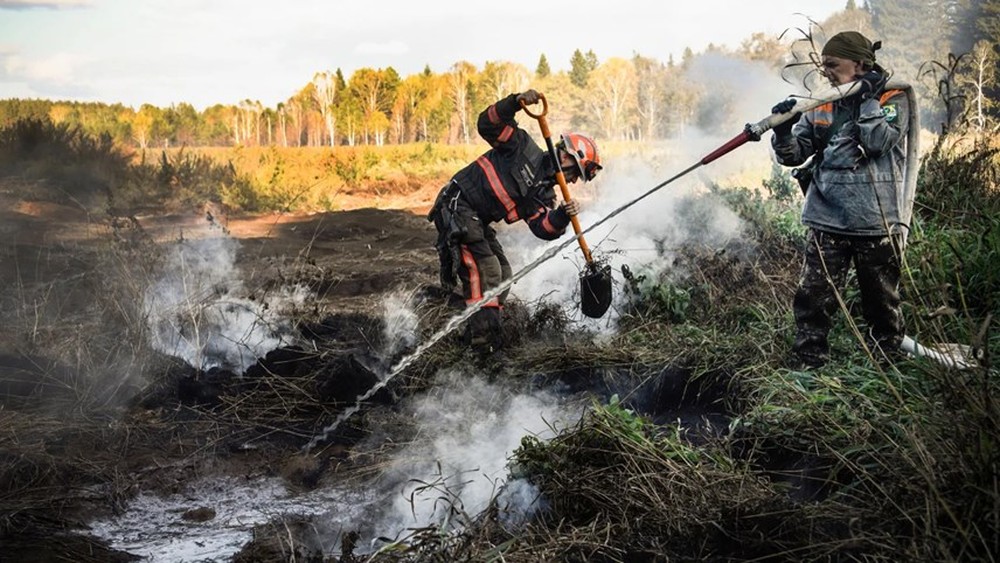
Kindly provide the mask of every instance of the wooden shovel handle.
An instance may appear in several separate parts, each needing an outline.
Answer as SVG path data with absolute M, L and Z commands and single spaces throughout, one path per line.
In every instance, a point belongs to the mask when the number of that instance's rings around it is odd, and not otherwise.
M 546 97 L 542 93 L 538 93 L 539 99 L 542 103 L 542 111 L 539 113 L 534 113 L 529 109 L 527 104 L 525 104 L 523 100 L 519 101 L 524 112 L 531 117 L 536 119 L 536 120 L 546 116 L 548 112 L 548 105 Z M 546 132 L 543 129 L 543 136 L 548 136 Z
M 539 93 L 539 98 L 542 103 L 542 111 L 538 113 L 532 113 L 522 99 L 520 105 L 527 115 L 537 120 L 544 138 L 555 169 L 555 176 L 560 188 L 563 200 L 568 203 L 571 199 L 569 189 L 551 138 L 551 133 L 545 116 L 548 112 L 548 105 L 547 100 L 543 94 Z M 592 264 L 593 260 L 589 247 L 581 234 L 582 230 L 577 216 L 573 215 L 570 218 L 575 233 L 578 237 L 578 242 L 587 264 Z

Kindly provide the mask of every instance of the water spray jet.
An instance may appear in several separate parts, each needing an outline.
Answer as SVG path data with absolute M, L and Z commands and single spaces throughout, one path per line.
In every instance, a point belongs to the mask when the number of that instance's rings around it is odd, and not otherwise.
M 391 380 L 408 367 L 427 350 L 458 327 L 489 302 L 507 290 L 515 283 L 569 246 L 579 243 L 589 257 L 582 237 L 661 189 L 697 169 L 714 161 L 750 141 L 759 141 L 763 133 L 791 119 L 798 113 L 807 111 L 826 103 L 835 101 L 856 93 L 860 87 L 860 80 L 843 85 L 835 86 L 809 97 L 795 98 L 795 104 L 788 112 L 781 114 L 772 114 L 755 123 L 748 123 L 742 132 L 685 169 L 617 208 L 585 229 L 580 229 L 578 224 L 574 222 L 575 236 L 547 250 L 543 254 L 488 292 L 478 301 L 467 306 L 463 312 L 448 320 L 445 325 L 411 353 L 401 359 L 370 389 L 356 400 L 355 404 L 341 413 L 336 419 L 308 442 L 301 450 L 306 453 L 329 436 L 341 423 L 359 410 L 363 403 L 388 384 Z M 904 183 L 905 207 L 911 210 L 915 191 L 917 166 L 907 166 Z M 911 125 L 907 146 L 907 162 L 917 162 L 917 134 L 920 128 L 915 125 L 917 112 L 910 112 Z M 909 85 L 895 80 L 890 80 L 886 88 L 903 90 L 915 107 L 915 94 Z

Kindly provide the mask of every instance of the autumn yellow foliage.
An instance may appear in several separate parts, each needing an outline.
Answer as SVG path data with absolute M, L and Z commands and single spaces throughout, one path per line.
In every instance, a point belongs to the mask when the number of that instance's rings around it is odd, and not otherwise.
M 419 143 L 378 147 L 372 146 L 302 147 L 213 147 L 159 150 L 170 160 L 207 157 L 220 166 L 230 166 L 242 182 L 220 187 L 218 195 L 221 203 L 235 210 L 256 211 L 331 211 L 369 207 L 419 210 L 430 206 L 439 188 L 459 169 L 483 151 L 483 147 L 476 145 L 451 145 Z

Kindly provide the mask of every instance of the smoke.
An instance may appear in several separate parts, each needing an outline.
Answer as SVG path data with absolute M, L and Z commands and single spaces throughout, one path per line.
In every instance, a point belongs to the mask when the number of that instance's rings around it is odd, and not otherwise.
M 156 350 L 182 359 L 200 371 L 218 367 L 242 373 L 268 352 L 291 341 L 292 333 L 285 318 L 291 308 L 304 302 L 309 292 L 303 287 L 284 288 L 263 298 L 250 297 L 243 286 L 240 270 L 236 266 L 237 240 L 223 237 L 194 240 L 179 240 L 170 248 L 159 279 L 148 288 L 144 297 L 144 310 L 151 333 L 152 345 Z
M 510 530 L 518 530 L 524 527 L 533 517 L 536 513 L 546 508 L 547 503 L 537 486 L 525 479 L 513 479 L 506 484 L 497 498 L 497 505 L 500 521 Z
M 585 327 L 605 333 L 615 330 L 618 314 L 628 298 L 622 289 L 622 264 L 635 273 L 681 281 L 685 273 L 674 266 L 677 249 L 690 244 L 719 248 L 742 235 L 742 220 L 707 188 L 712 185 L 757 188 L 770 175 L 772 159 L 768 136 L 757 143 L 749 143 L 662 188 L 585 236 L 596 260 L 610 261 L 615 282 L 613 306 L 603 319 L 588 319 L 579 312 L 579 274 L 586 265 L 577 245 L 537 268 L 515 286 L 512 293 L 525 301 L 546 300 L 559 304 Z M 747 122 L 755 122 L 767 116 L 772 106 L 789 95 L 790 86 L 781 80 L 779 71 L 765 65 L 711 52 L 692 59 L 685 78 L 704 92 L 691 124 L 683 129 L 679 138 L 645 145 L 632 154 L 617 154 L 605 149 L 604 169 L 593 183 L 570 185 L 573 197 L 581 202 L 580 225 L 585 229 L 649 190 L 691 166 L 741 132 Z M 543 253 L 551 245 L 534 238 L 522 224 L 500 229 L 499 236 L 515 271 Z
M 771 107 L 791 94 L 790 90 L 801 90 L 783 80 L 779 69 L 759 61 L 751 61 L 717 52 L 709 52 L 692 59 L 685 73 L 685 78 L 700 90 L 699 104 L 695 111 L 695 125 L 703 134 L 716 137 L 731 137 L 741 131 L 743 124 L 749 121 L 757 121 L 769 114 Z
M 611 309 L 604 319 L 588 319 L 579 313 L 579 274 L 586 266 L 580 249 L 575 246 L 541 266 L 515 286 L 514 293 L 525 301 L 544 299 L 559 304 L 584 325 L 602 332 L 614 330 L 618 314 L 628 297 L 622 290 L 621 266 L 625 265 L 635 273 L 667 274 L 675 278 L 684 274 L 673 269 L 677 248 L 694 243 L 716 247 L 725 245 L 731 238 L 740 236 L 742 225 L 736 214 L 704 189 L 703 182 L 697 175 L 690 175 L 656 193 L 585 236 L 596 260 L 610 260 L 615 281 L 614 299 Z M 610 163 L 602 173 L 605 179 L 588 191 L 582 190 L 579 196 L 583 210 L 578 217 L 584 229 L 678 172 L 666 170 L 672 162 L 681 162 L 684 157 L 675 153 L 662 165 L 641 156 L 623 156 Z M 504 229 L 502 240 L 515 269 L 531 261 L 547 249 L 523 229 Z M 676 147 L 663 146 L 658 149 L 665 154 L 676 151 Z
M 381 311 L 383 322 L 383 344 L 382 357 L 386 360 L 390 360 L 404 350 L 416 344 L 418 336 L 419 318 L 414 309 L 411 294 L 397 292 L 388 296 L 381 304 Z
M 502 520 L 512 526 L 524 522 L 539 506 L 538 491 L 526 481 L 516 480 L 504 485 L 509 457 L 525 435 L 536 435 L 543 439 L 552 438 L 555 430 L 572 420 L 579 419 L 580 412 L 548 393 L 518 394 L 496 384 L 455 371 L 439 373 L 439 381 L 428 395 L 418 400 L 408 409 L 420 434 L 391 461 L 383 479 L 395 492 L 394 498 L 373 529 L 391 534 L 432 525 L 450 529 L 459 528 L 487 508 L 491 500 L 497 496 Z

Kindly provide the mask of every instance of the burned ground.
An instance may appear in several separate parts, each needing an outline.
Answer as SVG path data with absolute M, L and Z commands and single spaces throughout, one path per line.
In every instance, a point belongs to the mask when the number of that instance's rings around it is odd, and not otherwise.
M 425 391 L 437 369 L 445 365 L 465 366 L 471 371 L 523 380 L 524 386 L 606 398 L 620 393 L 629 405 L 666 420 L 689 417 L 691 427 L 713 428 L 724 422 L 724 385 L 713 384 L 681 401 L 689 373 L 652 366 L 593 366 L 570 369 L 537 367 L 533 354 L 545 354 L 554 345 L 571 358 L 575 344 L 561 333 L 568 323 L 557 307 L 542 305 L 527 307 L 514 299 L 507 308 L 506 340 L 524 353 L 508 355 L 504 364 L 468 356 L 457 335 L 452 335 L 364 404 L 362 414 L 347 420 L 303 455 L 304 445 L 369 388 L 395 358 L 381 356 L 384 322 L 376 308 L 389 292 L 406 291 L 421 314 L 424 333 L 440 326 L 455 311 L 434 287 L 437 271 L 433 227 L 418 213 L 369 209 L 303 216 L 225 217 L 212 210 L 181 216 L 97 218 L 55 204 L 8 202 L 3 214 L 4 235 L 2 268 L 4 335 L 0 358 L 0 446 L 5 460 L 0 498 L 0 543 L 5 554 L 37 553 L 96 561 L 129 559 L 87 534 L 83 522 L 97 514 L 118 514 L 139 491 L 171 493 L 206 475 L 277 475 L 293 489 L 309 489 L 374 471 L 380 460 L 378 452 L 355 451 L 356 445 L 374 432 L 367 418 L 396 427 L 401 441 L 412 428 L 392 413 L 401 399 Z M 298 284 L 315 296 L 295 314 L 296 344 L 275 348 L 241 374 L 221 366 L 203 370 L 148 348 L 141 320 L 140 290 L 152 270 L 145 262 L 161 259 L 163 248 L 179 241 L 219 236 L 240 241 L 236 261 L 251 299 L 266 300 L 273 290 Z M 256 541 L 240 556 L 243 560 L 268 560 Z M 193 498 L 190 511 L 212 511 Z M 587 349 L 580 344 L 581 364 L 586 364 Z
M 420 421 L 418 404 L 429 404 L 430 416 L 448 419 L 442 388 L 485 390 L 457 408 L 494 417 L 484 406 L 510 395 L 545 397 L 588 413 L 548 442 L 523 433 L 510 478 L 527 476 L 548 497 L 548 509 L 520 533 L 504 529 L 497 502 L 479 515 L 464 513 L 445 480 L 424 483 L 469 531 L 446 541 L 437 527 L 410 530 L 406 546 L 372 534 L 387 509 L 350 496 L 340 515 L 275 508 L 269 520 L 244 525 L 249 536 L 227 553 L 240 561 L 413 561 L 487 558 L 503 545 L 507 560 L 656 560 L 665 554 L 739 560 L 836 547 L 843 556 L 889 553 L 875 527 L 884 516 L 877 507 L 864 513 L 866 527 L 877 531 L 863 541 L 843 516 L 855 510 L 835 494 L 858 478 L 831 451 L 817 451 L 826 419 L 767 404 L 821 385 L 840 392 L 847 370 L 818 378 L 775 367 L 787 346 L 786 333 L 776 321 L 795 284 L 796 250 L 787 242 L 759 246 L 737 240 L 721 248 L 685 247 L 672 253 L 672 267 L 687 274 L 683 288 L 672 279 L 637 280 L 615 289 L 643 297 L 618 310 L 624 330 L 608 339 L 578 328 L 558 305 L 510 300 L 504 310 L 506 351 L 485 359 L 465 349 L 459 330 L 447 335 L 387 383 L 382 378 L 416 343 L 395 346 L 383 307 L 401 294 L 412 311 L 417 341 L 428 339 L 458 311 L 438 288 L 433 229 L 418 212 L 367 209 L 304 216 L 228 217 L 213 208 L 186 215 L 98 218 L 51 204 L 15 202 L 3 211 L 0 380 L 0 560 L 126 561 L 134 554 L 115 550 L 86 527 L 97 519 L 125 516 L 141 498 L 170 497 L 176 502 L 155 525 L 187 530 L 221 521 L 229 503 L 247 502 L 271 481 L 292 496 L 380 485 L 374 497 L 391 505 L 411 478 L 392 466 L 415 442 L 438 438 Z M 238 293 L 213 281 L 198 298 L 238 303 L 264 317 L 293 286 L 309 294 L 280 313 L 289 338 L 242 368 L 224 362 L 198 365 L 154 348 L 143 300 L 164 270 L 171 247 L 202 240 L 233 241 Z M 849 420 L 833 445 L 852 449 L 871 427 L 861 418 Z M 787 416 L 796 431 L 775 433 L 746 419 Z M 206 483 L 245 491 L 249 498 L 220 500 L 195 485 Z M 199 324 L 175 318 L 183 331 Z M 544 402 L 529 403 L 536 419 Z M 824 397 L 814 408 L 840 403 Z M 379 389 L 361 404 L 357 397 Z
M 4 201 L 0 269 L 3 334 L 0 343 L 0 449 L 3 457 L 0 500 L 0 560 L 21 560 L 25 553 L 62 554 L 77 560 L 111 560 L 107 550 L 79 531 L 83 516 L 119 510 L 137 490 L 172 490 L 203 472 L 240 473 L 254 466 L 280 474 L 285 459 L 339 409 L 369 388 L 375 376 L 361 365 L 380 336 L 380 321 L 373 310 L 381 295 L 398 287 L 415 287 L 437 275 L 432 228 L 422 217 L 409 212 L 366 209 L 333 214 L 228 219 L 204 214 L 107 220 L 67 207 L 42 202 Z M 152 261 L 159 249 L 173 241 L 209 236 L 239 239 L 238 265 L 253 292 L 265 296 L 272 287 L 297 284 L 307 287 L 317 297 L 296 321 L 296 330 L 313 348 L 285 347 L 273 351 L 241 376 L 225 369 L 199 370 L 148 348 L 137 313 L 145 261 Z M 337 443 L 356 441 L 359 429 L 347 426 L 325 444 L 329 456 L 345 457 Z

